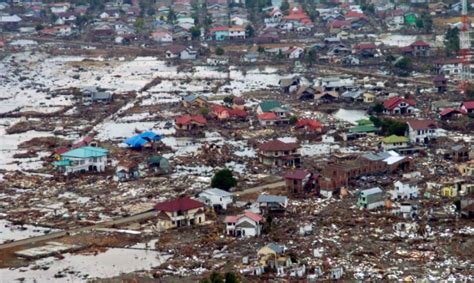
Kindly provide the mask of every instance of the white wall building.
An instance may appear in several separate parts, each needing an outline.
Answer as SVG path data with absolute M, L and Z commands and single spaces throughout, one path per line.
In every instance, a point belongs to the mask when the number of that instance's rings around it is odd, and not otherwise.
M 417 185 L 408 183 L 404 183 L 400 181 L 396 181 L 394 184 L 394 190 L 390 191 L 391 196 L 392 200 L 399 200 L 417 198 L 419 193 L 419 189 Z
M 216 188 L 212 188 L 214 189 L 210 189 L 206 190 L 199 194 L 199 198 L 203 200 L 207 205 L 214 207 L 219 207 L 219 206 L 223 209 L 227 209 L 227 206 L 233 203 L 233 194 Z

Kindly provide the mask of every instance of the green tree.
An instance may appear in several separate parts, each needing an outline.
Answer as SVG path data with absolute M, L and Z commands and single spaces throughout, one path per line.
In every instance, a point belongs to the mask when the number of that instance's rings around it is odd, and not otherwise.
M 199 26 L 195 26 L 191 28 L 190 27 L 190 32 L 193 40 L 194 39 L 199 38 L 201 35 L 201 30 Z
M 252 25 L 247 25 L 246 28 L 246 36 L 249 38 L 254 36 L 254 27 L 253 29 Z
M 210 278 L 209 278 L 211 282 L 212 283 L 224 283 L 224 279 L 222 275 L 221 274 L 217 272 L 213 272 L 210 276 Z
M 403 70 L 407 70 L 411 69 L 411 59 L 407 58 L 408 57 L 404 57 L 400 59 L 396 61 L 397 62 L 393 65 L 396 67 Z
M 219 47 L 217 49 L 216 47 L 215 54 L 219 56 L 225 55 L 224 54 L 225 52 L 223 48 Z
M 44 26 L 40 24 L 38 24 L 35 26 L 35 30 L 38 31 L 45 29 L 44 28 Z
M 177 18 L 177 17 L 173 9 L 170 9 L 167 16 L 167 23 L 170 24 L 174 24 L 176 22 Z
M 210 115 L 209 114 L 209 109 L 205 107 L 200 108 L 200 111 L 199 111 L 201 115 L 206 116 Z
M 258 53 L 262 53 L 265 52 L 265 48 L 262 46 L 258 46 L 257 51 Z
M 311 48 L 308 52 L 306 57 L 305 58 L 306 60 L 309 64 L 311 66 L 316 62 L 317 58 L 317 53 L 315 49 Z
M 382 113 L 384 111 L 384 107 L 382 103 L 378 103 L 374 105 L 371 109 L 373 112 L 378 113 Z
M 140 32 L 143 31 L 144 25 L 145 27 L 145 22 L 143 18 L 137 18 L 134 23 L 134 27 Z
M 227 191 L 231 188 L 236 186 L 237 185 L 237 181 L 230 170 L 226 168 L 226 169 L 219 170 L 213 177 L 211 181 L 211 187 L 216 188 L 218 188 Z
M 289 12 L 290 6 L 288 1 L 286 0 L 284 0 L 281 5 L 280 8 L 280 9 L 286 16 Z
M 470 83 L 472 84 L 468 84 L 465 88 L 465 94 L 468 99 L 474 99 L 474 84 Z
M 289 123 L 293 125 L 297 123 L 298 119 L 299 118 L 295 115 L 291 116 L 289 119 Z
M 459 30 L 456 26 L 455 28 L 449 28 L 446 33 L 445 36 L 444 42 L 445 50 L 447 56 L 456 56 L 460 49 L 459 34 Z
M 225 96 L 223 100 L 226 105 L 232 105 L 233 103 L 233 101 L 234 97 L 232 96 Z
M 233 272 L 227 272 L 225 275 L 225 283 L 239 283 L 240 281 L 238 276 Z

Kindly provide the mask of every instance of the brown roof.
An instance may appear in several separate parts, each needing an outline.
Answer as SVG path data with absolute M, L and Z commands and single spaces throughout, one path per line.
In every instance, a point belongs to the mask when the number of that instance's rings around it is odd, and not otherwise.
M 412 120 L 407 122 L 409 126 L 415 130 L 423 130 L 431 128 L 437 128 L 437 125 L 435 121 L 431 120 Z
M 166 201 L 162 202 L 155 205 L 155 209 L 159 211 L 173 212 L 182 211 L 186 211 L 198 208 L 204 207 L 204 204 L 198 201 L 192 199 L 188 197 L 182 197 L 174 200 Z
M 262 150 L 263 151 L 286 151 L 293 150 L 299 148 L 299 144 L 297 143 L 286 143 L 279 140 L 274 140 L 258 145 L 258 149 Z

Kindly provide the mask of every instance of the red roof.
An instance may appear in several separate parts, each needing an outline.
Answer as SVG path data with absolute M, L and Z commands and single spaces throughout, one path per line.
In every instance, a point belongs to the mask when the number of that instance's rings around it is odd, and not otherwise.
M 229 29 L 228 27 L 222 26 L 217 26 L 219 27 L 214 27 L 209 30 L 211 33 L 219 31 L 228 31 Z
M 248 116 L 247 112 L 241 109 L 231 109 L 229 110 L 229 114 L 231 117 L 235 117 L 244 118 Z
M 346 20 L 335 20 L 331 22 L 330 21 L 329 26 L 332 28 L 336 28 L 349 27 L 351 26 L 351 22 Z
M 416 104 L 416 102 L 412 99 L 407 99 L 400 97 L 392 97 L 392 98 L 385 100 L 383 106 L 384 104 L 384 108 L 388 110 L 392 110 L 397 107 L 400 103 L 404 102 L 411 106 L 415 106 Z
M 223 112 L 227 112 L 230 117 L 238 117 L 243 118 L 247 117 L 247 112 L 243 110 L 239 109 L 234 109 L 228 108 L 224 106 L 216 104 L 214 104 L 210 107 L 212 107 L 212 112 L 216 114 L 220 114 Z
M 268 142 L 258 145 L 258 148 L 263 151 L 287 151 L 294 150 L 300 147 L 298 143 L 286 143 L 279 140 L 273 140 Z
M 65 148 L 58 148 L 53 152 L 56 154 L 62 155 L 63 154 L 66 152 L 67 152 L 71 149 Z
M 424 130 L 432 128 L 437 128 L 437 125 L 435 121 L 429 120 L 412 120 L 407 122 L 411 128 L 412 128 L 415 130 Z
M 204 204 L 198 201 L 192 199 L 188 197 L 182 197 L 177 199 L 168 201 L 160 202 L 162 203 L 157 203 L 154 208 L 159 211 L 171 212 L 184 211 L 188 211 L 193 209 L 200 208 L 205 206 Z
M 409 45 L 412 46 L 419 46 L 430 47 L 430 43 L 429 45 L 428 43 L 424 41 L 419 40 L 417 41 L 416 41 Z
M 260 215 L 249 211 L 245 211 L 244 216 L 245 216 L 251 219 L 256 222 L 261 222 L 263 219 L 264 218 Z
M 189 115 L 185 115 L 176 118 L 175 123 L 179 125 L 184 125 L 189 124 L 193 122 L 200 124 L 207 124 L 207 120 L 201 115 L 192 115 L 194 116 Z
M 263 221 L 263 217 L 260 215 L 249 211 L 245 211 L 244 214 L 232 216 L 229 216 L 225 217 L 224 222 L 227 223 L 235 223 L 244 217 L 250 218 L 252 220 L 256 222 L 260 222 Z
M 345 18 L 355 18 L 359 19 L 362 18 L 366 18 L 366 16 L 362 13 L 360 13 L 356 11 L 350 11 L 345 14 Z
M 361 50 L 372 49 L 376 49 L 376 45 L 373 43 L 360 43 L 355 46 L 355 49 Z
M 466 101 L 461 104 L 463 105 L 465 109 L 469 110 L 473 110 L 474 108 L 474 100 L 470 101 Z
M 461 109 L 447 108 L 445 109 L 440 112 L 440 116 L 445 116 L 452 113 L 466 114 L 466 112 L 465 111 Z
M 311 119 L 299 119 L 296 124 L 296 127 L 301 128 L 301 127 L 305 127 L 313 130 L 317 130 L 322 129 L 323 125 L 319 122 L 315 120 Z
M 263 113 L 257 116 L 258 120 L 265 120 L 270 121 L 275 120 L 279 120 L 278 116 L 273 112 L 265 112 L 267 113 Z
M 285 173 L 284 178 L 288 179 L 292 179 L 301 180 L 305 178 L 306 176 L 310 174 L 311 173 L 307 170 L 301 169 L 296 169 L 298 170 L 288 171 L 289 172 Z

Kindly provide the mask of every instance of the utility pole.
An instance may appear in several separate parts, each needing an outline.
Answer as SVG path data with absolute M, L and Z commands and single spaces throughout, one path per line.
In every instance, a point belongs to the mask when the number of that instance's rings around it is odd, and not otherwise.
M 468 0 L 462 0 L 462 25 L 459 38 L 460 42 L 460 54 L 462 63 L 462 67 L 460 88 L 462 93 L 465 94 L 466 88 L 469 83 L 471 78 L 470 61 L 470 50 L 471 46 L 470 37 L 470 23 L 467 14 L 468 4 L 467 6 Z

